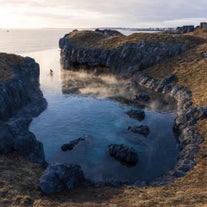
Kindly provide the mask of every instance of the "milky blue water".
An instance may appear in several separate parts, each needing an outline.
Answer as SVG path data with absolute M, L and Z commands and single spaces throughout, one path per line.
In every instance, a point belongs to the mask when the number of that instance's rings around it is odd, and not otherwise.
M 0 30 L 0 51 L 16 53 L 25 56 L 32 56 L 40 65 L 41 72 L 40 81 L 40 85 L 44 95 L 48 102 L 48 108 L 31 122 L 30 129 L 43 144 L 47 162 L 52 163 L 56 162 L 63 163 L 72 163 L 79 164 L 82 168 L 87 178 L 99 181 L 113 178 L 120 180 L 128 180 L 132 182 L 139 180 L 144 180 L 149 181 L 171 169 L 175 164 L 178 151 L 178 145 L 173 135 L 172 128 L 175 114 L 145 110 L 146 115 L 145 119 L 141 122 L 130 118 L 125 112 L 136 107 L 132 105 L 128 105 L 117 102 L 108 98 L 116 95 L 120 96 L 130 92 L 126 90 L 126 82 L 119 80 L 112 76 L 101 76 L 97 77 L 83 72 L 76 72 L 66 71 L 62 69 L 59 63 L 59 59 L 58 38 L 63 36 L 68 30 L 59 30 L 11 31 L 7 32 Z M 127 146 L 132 147 L 137 151 L 139 158 L 139 163 L 134 167 L 128 168 L 112 158 L 107 152 L 107 146 L 110 144 L 123 144 Z M 141 125 L 139 124 L 149 125 L 151 133 L 146 137 L 132 133 L 127 130 L 128 126 Z M 86 140 L 81 142 L 71 151 L 65 152 L 61 151 L 61 146 L 70 141 L 84 136 Z M 51 76 L 49 71 L 50 67 L 55 72 Z

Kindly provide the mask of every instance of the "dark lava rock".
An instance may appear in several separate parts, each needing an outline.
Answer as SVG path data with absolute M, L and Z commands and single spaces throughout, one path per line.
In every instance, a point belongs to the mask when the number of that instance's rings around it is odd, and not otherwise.
M 76 165 L 62 164 L 52 164 L 54 165 L 49 165 L 43 174 L 40 179 L 40 187 L 43 192 L 47 194 L 52 193 L 59 192 L 81 186 L 81 185 L 85 185 L 86 181 L 84 175 L 84 174 L 80 166 Z
M 14 150 L 15 150 L 20 154 L 26 157 L 33 162 L 43 164 L 45 163 L 45 157 L 44 152 L 43 145 L 41 142 L 37 141 L 33 133 L 29 132 L 25 132 L 24 134 L 16 135 L 14 141 Z
M 4 154 L 12 152 L 13 150 L 14 137 L 13 136 L 8 125 L 6 124 L 1 124 L 0 127 L 0 153 L 3 153 Z
M 62 150 L 63 151 L 72 150 L 75 146 L 79 144 L 80 141 L 84 141 L 85 139 L 80 137 L 80 138 L 74 140 L 66 144 L 63 144 L 61 148 Z
M 136 165 L 138 161 L 138 155 L 136 151 L 132 148 L 127 147 L 122 144 L 111 144 L 108 146 L 108 150 L 109 154 L 117 160 L 121 162 L 124 165 L 131 167 Z
M 135 100 L 141 101 L 148 102 L 150 98 L 149 95 L 142 93 L 141 94 L 135 95 L 134 101 Z
M 148 126 L 141 125 L 139 126 L 132 126 L 134 127 L 129 126 L 128 129 L 129 130 L 133 132 L 133 133 L 137 133 L 141 134 L 145 136 L 149 136 L 148 135 L 150 132 L 150 130 Z
M 131 110 L 125 113 L 128 114 L 130 118 L 136 119 L 140 121 L 142 121 L 145 117 L 145 112 L 141 110 Z
M 175 83 L 178 79 L 176 75 L 174 74 L 172 74 L 166 77 L 166 78 L 161 81 L 157 89 L 158 92 L 161 92 L 164 88 L 165 87 L 166 87 L 170 84 Z

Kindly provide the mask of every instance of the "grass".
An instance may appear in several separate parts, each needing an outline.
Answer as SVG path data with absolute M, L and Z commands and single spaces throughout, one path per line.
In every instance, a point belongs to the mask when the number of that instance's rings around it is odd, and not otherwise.
M 137 188 L 130 186 L 124 186 L 120 188 L 105 187 L 103 188 L 80 188 L 54 195 L 46 196 L 41 193 L 38 185 L 40 176 L 44 170 L 40 166 L 32 163 L 15 153 L 0 156 L 0 206 L 34 206 L 38 207 L 45 206 L 76 207 L 80 206 L 87 207 L 101 206 L 116 207 L 131 207 L 135 206 L 146 207 L 152 206 L 155 207 L 162 206 L 166 207 L 170 206 L 203 207 L 207 206 L 207 120 L 202 120 L 197 123 L 197 132 L 205 136 L 205 141 L 200 145 L 200 149 L 196 161 L 197 165 L 183 177 L 170 184 L 160 187 L 151 187 Z M 154 77 L 160 79 L 174 72 L 178 77 L 178 83 L 185 86 L 189 87 L 192 92 L 194 106 L 207 106 L 207 61 L 203 56 L 207 51 L 207 45 L 204 41 L 185 53 L 176 57 L 171 58 L 164 62 L 158 64 L 145 71 Z M 206 33 L 204 35 L 198 34 L 204 38 Z
M 207 42 L 207 40 L 197 36 L 189 35 L 172 35 L 161 33 L 135 33 L 131 35 L 127 36 L 120 35 L 110 36 L 106 36 L 100 33 L 84 30 L 86 31 L 82 31 L 74 32 L 70 33 L 67 38 L 69 39 L 71 43 L 80 47 L 85 48 L 90 48 L 107 49 L 111 50 L 112 49 L 120 46 L 127 42 L 140 43 L 138 42 L 144 41 L 159 42 L 163 42 L 177 44 L 189 44 L 193 46 L 196 45 L 202 44 Z
M 11 54 L 9 55 L 5 53 L 0 53 L 0 84 L 3 80 L 4 81 L 8 79 L 11 79 L 13 77 L 12 70 L 12 64 L 18 64 L 22 62 L 23 60 L 23 58 L 19 56 Z

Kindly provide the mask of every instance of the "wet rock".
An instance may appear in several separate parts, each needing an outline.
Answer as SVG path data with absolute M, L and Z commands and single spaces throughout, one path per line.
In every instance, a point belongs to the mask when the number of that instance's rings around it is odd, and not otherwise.
M 109 154 L 124 165 L 129 166 L 127 167 L 135 166 L 137 164 L 138 160 L 138 155 L 136 151 L 132 148 L 127 147 L 122 144 L 110 144 L 107 149 Z
M 72 150 L 75 146 L 79 144 L 80 141 L 84 141 L 85 139 L 80 137 L 80 138 L 74 140 L 66 144 L 63 144 L 61 147 L 62 151 Z
M 147 186 L 147 182 L 146 181 L 138 180 L 136 181 L 135 181 L 134 185 L 139 187 L 143 187 Z
M 122 181 L 118 180 L 114 178 L 109 178 L 111 179 L 106 179 L 103 181 L 93 182 L 92 185 L 93 186 L 97 188 L 103 187 L 106 186 L 121 187 L 123 185 L 127 185 L 131 184 L 128 180 Z
M 133 133 L 137 133 L 141 134 L 145 136 L 148 136 L 150 132 L 150 130 L 148 126 L 142 125 L 138 125 L 140 126 L 129 126 L 128 129 L 129 130 L 133 132 Z
M 80 166 L 76 165 L 62 164 L 52 164 L 54 165 L 49 165 L 43 174 L 40 179 L 40 187 L 43 192 L 47 194 L 64 191 L 70 189 L 81 186 L 86 184 L 86 180 Z
M 150 100 L 150 96 L 146 94 L 142 93 L 141 94 L 135 95 L 134 101 L 135 100 L 147 102 Z
M 130 118 L 136 119 L 140 121 L 142 121 L 145 117 L 145 112 L 141 110 L 131 110 L 125 113 L 128 114 Z
M 186 173 L 182 171 L 179 170 L 175 172 L 174 175 L 177 179 L 178 178 L 185 176 Z

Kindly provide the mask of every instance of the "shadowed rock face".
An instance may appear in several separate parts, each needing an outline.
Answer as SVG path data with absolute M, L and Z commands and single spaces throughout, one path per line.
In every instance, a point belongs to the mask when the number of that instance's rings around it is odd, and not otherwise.
M 46 100 L 43 97 L 43 95 L 39 88 L 39 66 L 32 58 L 26 57 L 21 64 L 13 65 L 13 71 L 14 75 L 13 79 L 10 79 L 1 83 L 0 86 L 0 122 L 1 120 L 0 126 L 1 130 L 0 137 L 0 153 L 8 153 L 14 150 L 31 160 L 32 162 L 41 163 L 45 163 L 45 158 L 44 151 L 42 143 L 36 140 L 35 136 L 29 130 L 29 125 L 33 117 L 38 115 L 46 108 L 47 104 Z
M 65 190 L 70 189 L 84 185 L 86 182 L 84 175 L 80 167 L 81 166 L 76 165 L 56 164 L 52 164 L 54 165 L 49 165 L 40 179 L 40 187 L 43 192 L 47 194 L 56 192 L 60 192 Z
M 114 48 L 110 50 L 99 49 L 93 48 L 94 49 L 81 48 L 74 44 L 70 42 L 70 37 L 68 39 L 67 35 L 59 40 L 59 46 L 61 49 L 61 63 L 65 69 L 68 69 L 79 65 L 83 65 L 91 67 L 98 66 L 106 67 L 110 68 L 110 72 L 126 77 L 138 71 L 142 70 L 170 57 L 177 55 L 183 52 L 188 49 L 188 46 L 184 44 L 172 44 L 161 42 L 156 43 L 152 42 L 144 41 L 137 43 L 126 42 L 121 46 Z

